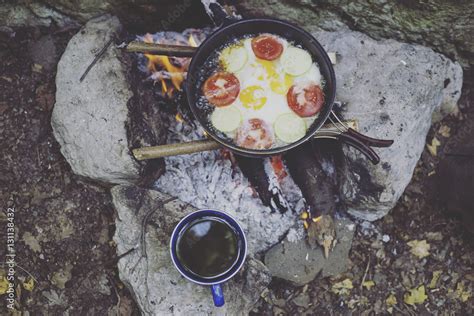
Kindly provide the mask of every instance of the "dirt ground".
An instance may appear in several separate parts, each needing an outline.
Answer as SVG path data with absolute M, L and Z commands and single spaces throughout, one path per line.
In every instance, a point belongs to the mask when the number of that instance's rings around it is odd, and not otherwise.
M 7 207 L 15 209 L 15 246 L 17 266 L 16 277 L 16 310 L 27 315 L 133 315 L 140 314 L 131 296 L 119 279 L 116 264 L 117 259 L 112 238 L 114 231 L 114 212 L 107 188 L 89 182 L 73 174 L 60 152 L 51 130 L 50 119 L 55 96 L 55 66 L 69 39 L 78 30 L 30 29 L 0 32 L 0 142 L 2 146 L 0 170 L 0 199 L 3 211 L 0 215 L 0 238 L 3 244 L 0 248 L 0 256 L 4 258 L 6 246 Z M 254 314 L 316 314 L 320 315 L 355 314 L 453 314 L 474 315 L 472 294 L 474 249 L 472 238 L 458 219 L 450 217 L 430 193 L 438 158 L 425 150 L 416 170 L 414 178 L 394 210 L 385 218 L 370 225 L 364 224 L 358 227 L 350 255 L 351 264 L 348 272 L 335 279 L 317 279 L 306 286 L 297 287 L 275 279 L 255 308 Z M 463 115 L 449 118 L 433 126 L 427 140 L 438 138 L 442 145 L 448 139 L 445 126 L 449 127 L 452 134 L 465 121 L 474 118 L 471 88 L 474 84 L 469 78 L 461 102 Z M 6 295 L 1 295 L 0 314 L 6 314 Z M 410 252 L 410 241 L 427 241 L 412 244 L 420 258 Z M 6 266 L 0 272 L 5 276 Z

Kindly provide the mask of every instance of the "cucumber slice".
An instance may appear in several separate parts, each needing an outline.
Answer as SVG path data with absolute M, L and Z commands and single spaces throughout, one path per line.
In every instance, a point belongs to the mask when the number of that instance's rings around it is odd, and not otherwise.
M 220 60 L 223 65 L 224 69 L 229 72 L 235 72 L 243 68 L 247 62 L 248 58 L 247 50 L 242 46 L 238 46 L 234 45 L 226 48 L 222 51 L 220 56 Z
M 238 128 L 241 122 L 241 115 L 240 110 L 232 106 L 227 106 L 225 107 L 220 107 L 215 109 L 211 116 L 211 122 L 216 129 L 225 132 L 230 132 Z
M 275 120 L 274 126 L 275 132 L 277 137 L 284 142 L 288 143 L 292 143 L 300 139 L 305 136 L 306 132 L 306 125 L 305 121 L 294 113 L 286 113 L 277 117 L 276 122 Z
M 308 52 L 303 49 L 295 47 L 288 47 L 283 53 L 281 57 L 281 61 L 283 66 L 284 71 L 290 75 L 294 76 L 298 76 L 303 74 L 309 70 L 313 62 L 311 56 Z

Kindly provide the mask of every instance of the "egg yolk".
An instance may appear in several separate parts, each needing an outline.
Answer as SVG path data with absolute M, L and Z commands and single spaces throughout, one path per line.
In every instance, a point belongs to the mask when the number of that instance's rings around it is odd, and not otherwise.
M 293 82 L 293 77 L 287 74 L 286 73 L 283 80 L 278 76 L 274 76 L 270 78 L 270 86 L 271 90 L 278 94 L 285 95 L 290 87 L 292 86 Z
M 264 89 L 260 86 L 254 85 L 255 86 L 250 86 L 246 88 L 241 91 L 239 97 L 244 107 L 251 109 L 257 110 L 260 109 L 266 104 L 267 100 Z
M 290 87 L 292 86 L 293 82 L 293 77 L 287 74 L 284 75 L 284 78 L 281 78 L 281 75 L 277 71 L 275 65 L 273 61 L 262 60 L 258 59 L 258 63 L 264 68 L 266 76 L 269 81 L 271 90 L 278 94 L 285 95 Z M 259 76 L 258 79 L 263 80 L 263 76 Z

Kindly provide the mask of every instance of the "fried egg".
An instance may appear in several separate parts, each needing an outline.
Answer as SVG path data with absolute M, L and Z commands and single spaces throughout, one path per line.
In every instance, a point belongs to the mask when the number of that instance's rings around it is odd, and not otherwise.
M 313 62 L 310 68 L 304 73 L 298 76 L 293 76 L 286 73 L 280 58 L 270 61 L 257 58 L 252 49 L 252 38 L 246 38 L 226 48 L 224 53 L 228 55 L 231 49 L 235 48 L 239 49 L 238 54 L 234 54 L 242 59 L 237 63 L 233 61 L 229 62 L 232 66 L 237 65 L 239 69 L 232 72 L 238 79 L 240 84 L 240 92 L 238 97 L 231 105 L 240 111 L 243 122 L 253 118 L 258 118 L 263 120 L 272 126 L 280 115 L 289 113 L 293 113 L 287 102 L 287 93 L 290 87 L 296 83 L 312 82 L 321 85 L 321 75 L 317 64 Z M 284 52 L 288 47 L 295 47 L 285 39 L 278 37 L 279 41 L 283 46 Z M 305 119 L 307 127 L 310 125 L 317 115 L 313 118 Z M 224 133 L 231 138 L 235 135 L 233 131 Z

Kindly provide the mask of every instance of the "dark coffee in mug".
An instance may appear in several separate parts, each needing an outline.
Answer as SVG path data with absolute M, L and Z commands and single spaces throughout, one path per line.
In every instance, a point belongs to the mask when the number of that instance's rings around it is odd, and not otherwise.
M 177 255 L 181 264 L 190 272 L 202 278 L 211 278 L 219 276 L 230 270 L 238 259 L 239 253 L 239 249 L 238 238 L 233 228 L 223 220 L 216 217 L 208 216 L 196 220 L 188 224 L 183 230 L 177 240 Z

